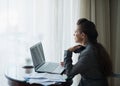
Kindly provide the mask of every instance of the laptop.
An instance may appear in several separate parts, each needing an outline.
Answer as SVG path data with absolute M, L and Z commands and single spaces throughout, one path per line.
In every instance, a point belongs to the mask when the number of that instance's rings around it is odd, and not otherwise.
M 33 65 L 36 73 L 37 72 L 41 72 L 39 73 L 43 72 L 50 73 L 62 74 L 64 70 L 64 67 L 61 66 L 60 63 L 46 62 L 45 60 L 44 51 L 43 50 L 42 43 L 40 42 L 36 44 L 31 47 L 30 48 L 30 52 L 32 57 Z

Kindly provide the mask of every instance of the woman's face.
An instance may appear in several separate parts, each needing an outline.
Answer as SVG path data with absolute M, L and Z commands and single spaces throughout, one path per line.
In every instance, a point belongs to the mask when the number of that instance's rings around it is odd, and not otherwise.
M 74 33 L 74 39 L 76 43 L 82 43 L 85 37 L 84 38 L 84 33 L 82 32 L 80 32 L 80 28 L 82 27 L 78 26 L 77 27 L 77 28 Z

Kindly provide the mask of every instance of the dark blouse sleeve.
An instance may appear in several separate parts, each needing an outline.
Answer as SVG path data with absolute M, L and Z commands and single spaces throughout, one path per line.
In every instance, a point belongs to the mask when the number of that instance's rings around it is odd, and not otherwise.
M 80 73 L 80 74 L 84 73 L 89 69 L 91 65 L 91 61 L 87 59 L 89 59 L 90 58 L 87 58 L 91 56 L 87 54 L 81 56 L 77 63 L 74 65 L 72 65 L 72 52 L 71 52 L 67 50 L 64 52 L 64 64 L 65 62 L 64 66 L 66 71 L 66 73 L 68 77 L 68 79 L 71 79 L 76 75 Z
M 71 52 L 67 50 L 65 50 L 64 53 L 64 64 L 65 62 L 64 66 L 66 71 L 66 74 L 69 74 L 69 70 L 70 72 L 73 66 L 72 63 L 72 52 Z

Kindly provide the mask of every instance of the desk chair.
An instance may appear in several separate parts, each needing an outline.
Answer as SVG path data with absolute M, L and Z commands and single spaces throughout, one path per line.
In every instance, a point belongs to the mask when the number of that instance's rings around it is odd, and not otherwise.
M 120 73 L 113 73 L 112 76 L 110 76 L 108 80 L 109 80 L 109 86 L 120 86 L 120 84 L 119 85 L 115 85 L 115 81 L 119 81 L 120 82 Z

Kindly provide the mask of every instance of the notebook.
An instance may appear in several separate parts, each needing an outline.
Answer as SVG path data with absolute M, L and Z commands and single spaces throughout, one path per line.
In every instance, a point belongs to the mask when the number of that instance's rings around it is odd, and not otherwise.
M 64 72 L 64 67 L 61 66 L 60 63 L 46 62 L 45 59 L 43 48 L 42 43 L 40 42 L 36 44 L 31 47 L 30 46 L 30 50 L 32 58 L 34 68 L 36 72 L 42 72 L 53 73 L 62 74 L 63 70 Z

